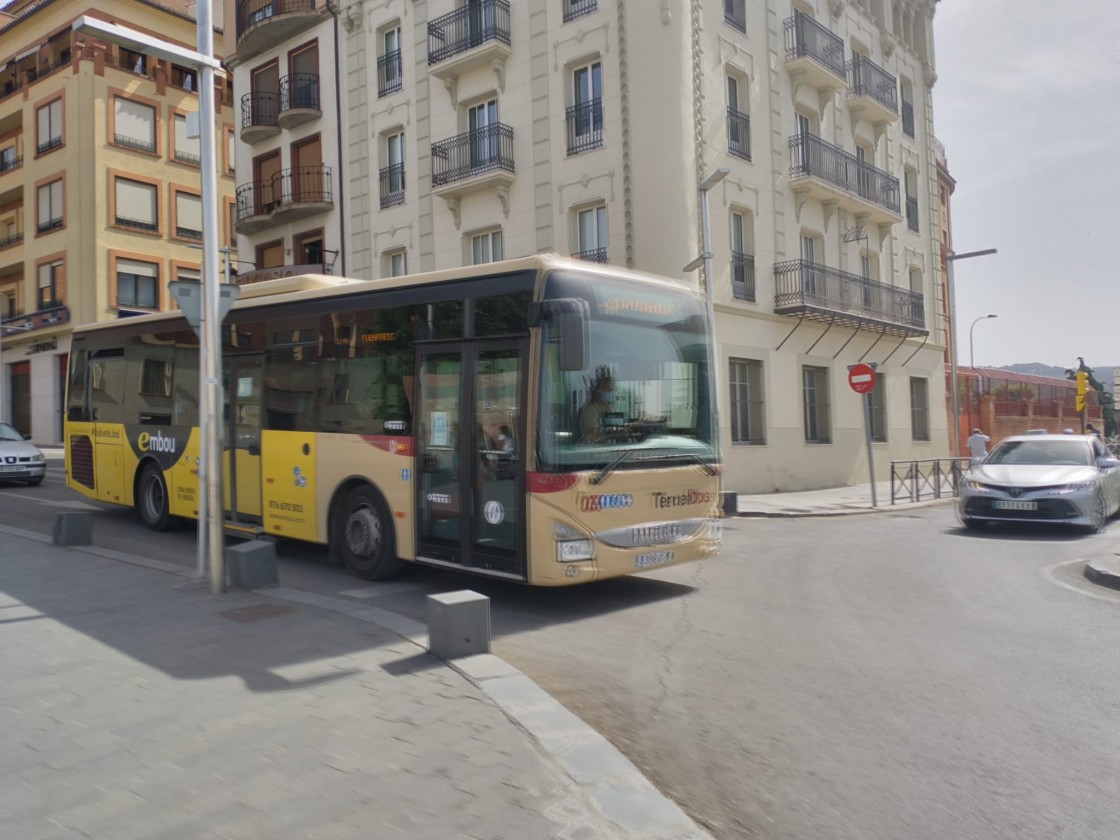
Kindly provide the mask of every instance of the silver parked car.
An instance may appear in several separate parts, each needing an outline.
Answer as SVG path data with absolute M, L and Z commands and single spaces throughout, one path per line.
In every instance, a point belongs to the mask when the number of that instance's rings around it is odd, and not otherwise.
M 1097 437 L 1090 435 L 1047 434 L 1007 437 L 984 460 L 963 478 L 958 503 L 958 514 L 963 526 L 974 528 L 993 522 L 1061 523 L 1082 526 L 1093 532 L 1098 531 L 1108 518 L 1120 510 L 1120 461 L 1112 456 Z
M 14 480 L 23 481 L 31 485 L 38 485 L 44 480 L 46 468 L 45 457 L 37 447 L 27 442 L 24 436 L 9 424 L 0 422 L 0 481 Z

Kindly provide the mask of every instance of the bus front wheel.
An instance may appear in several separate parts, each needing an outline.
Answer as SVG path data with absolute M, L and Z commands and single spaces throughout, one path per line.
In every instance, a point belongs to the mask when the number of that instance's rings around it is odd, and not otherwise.
M 359 486 L 351 490 L 346 496 L 336 516 L 332 517 L 331 545 L 333 554 L 339 556 L 351 574 L 363 579 L 376 580 L 391 577 L 399 572 L 404 563 L 396 555 L 388 511 L 376 492 L 366 486 Z
M 136 508 L 141 521 L 152 530 L 163 531 L 170 529 L 175 521 L 170 513 L 168 491 L 161 469 L 153 463 L 149 463 L 142 470 L 137 487 Z

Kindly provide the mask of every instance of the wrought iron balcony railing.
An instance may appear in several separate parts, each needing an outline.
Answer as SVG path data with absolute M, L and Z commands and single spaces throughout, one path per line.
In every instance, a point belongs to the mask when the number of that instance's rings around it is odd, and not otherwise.
M 285 207 L 296 204 L 333 204 L 333 196 L 330 167 L 322 164 L 282 170 L 266 180 L 245 183 L 236 188 L 237 214 L 238 222 L 254 216 L 269 215 Z
M 724 18 L 725 22 L 744 33 L 746 32 L 746 13 L 745 0 L 731 0 L 728 2 L 724 2 Z
M 5 236 L 0 239 L 0 249 L 5 249 L 21 243 L 24 241 L 24 236 L 22 232 Z
M 753 255 L 731 251 L 732 289 L 734 299 L 748 301 L 756 301 L 755 263 Z
M 513 127 L 498 123 L 483 128 L 471 131 L 432 145 L 433 170 L 432 181 L 433 186 L 443 185 L 494 170 L 514 171 L 513 148 Z
M 264 92 L 252 92 L 244 94 L 241 99 L 242 129 L 258 126 L 278 127 L 278 117 L 280 109 L 280 95 L 275 92 L 266 91 Z
M 249 29 L 274 17 L 296 13 L 313 13 L 315 8 L 315 0 L 239 0 L 237 7 L 237 34 L 239 38 Z
M 378 60 L 378 93 L 379 97 L 402 89 L 403 81 L 403 65 L 401 51 L 398 49 L 381 56 Z
M 729 151 L 732 155 L 751 161 L 750 126 L 750 119 L 748 115 L 728 106 L 727 115 Z
M 64 223 L 63 217 L 58 217 L 38 222 L 37 225 L 37 233 L 43 233 L 62 228 Z
M 567 154 L 571 155 L 603 146 L 603 116 L 601 99 L 596 98 L 583 103 L 571 106 L 566 109 L 567 142 Z
M 846 77 L 843 39 L 801 11 L 795 10 L 793 15 L 785 20 L 784 25 L 786 36 L 786 60 L 803 57 L 811 58 L 842 78 Z
M 173 153 L 174 160 L 184 163 L 199 165 L 201 161 L 200 153 L 190 152 L 176 148 Z
M 906 196 L 905 203 L 905 212 L 908 229 L 914 232 L 919 232 L 918 203 L 918 198 L 911 196 Z
M 867 58 L 856 53 L 848 64 L 849 74 L 849 96 L 869 96 L 894 113 L 898 114 L 898 95 L 896 78 Z
M 399 163 L 380 169 L 380 205 L 382 209 L 405 203 L 405 174 L 404 163 Z
M 319 78 L 318 74 L 300 73 L 296 73 L 283 77 L 280 81 L 280 112 L 295 109 L 319 110 Z
M 146 139 L 138 138 L 123 134 L 115 133 L 114 138 L 114 144 L 132 149 L 149 153 L 156 152 L 157 147 L 154 139 Z
M 835 321 L 849 325 L 873 326 L 891 333 L 912 335 L 926 332 L 923 296 L 919 293 L 889 285 L 847 272 L 804 260 L 792 260 L 775 265 L 775 312 L 779 314 L 797 314 L 814 319 Z
M 159 227 L 157 222 L 135 219 L 119 215 L 115 215 L 115 224 L 119 227 L 148 232 L 157 232 Z
M 0 158 L 0 174 L 7 172 L 20 167 L 23 162 L 22 156 L 12 156 L 14 157 Z
M 507 0 L 477 0 L 471 3 L 433 20 L 428 25 L 428 64 L 432 65 L 487 42 L 496 40 L 510 46 L 510 7 Z
M 183 239 L 200 240 L 202 239 L 202 231 L 198 229 L 176 225 L 176 236 Z
M 913 138 L 915 137 L 914 109 L 912 103 L 903 99 L 901 112 L 903 133 L 907 136 Z
M 60 136 L 48 138 L 48 139 L 37 144 L 37 153 L 42 154 L 59 147 L 63 146 L 63 139 L 61 135 Z
M 579 259 L 587 261 L 605 264 L 609 261 L 606 247 L 583 250 L 572 254 L 573 258 Z
M 811 177 L 819 179 L 897 214 L 900 210 L 899 180 L 888 173 L 860 160 L 855 156 L 810 134 L 800 134 L 790 138 L 791 161 L 790 178 Z
M 597 0 L 563 0 L 563 21 L 567 22 L 581 16 L 591 13 L 597 9 Z

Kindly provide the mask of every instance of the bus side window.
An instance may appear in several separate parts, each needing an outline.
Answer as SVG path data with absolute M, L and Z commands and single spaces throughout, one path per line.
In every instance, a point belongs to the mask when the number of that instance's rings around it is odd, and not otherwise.
M 88 422 L 90 418 L 89 413 L 88 374 L 88 350 L 80 349 L 73 354 L 69 371 L 69 379 L 67 391 L 67 420 L 74 422 Z

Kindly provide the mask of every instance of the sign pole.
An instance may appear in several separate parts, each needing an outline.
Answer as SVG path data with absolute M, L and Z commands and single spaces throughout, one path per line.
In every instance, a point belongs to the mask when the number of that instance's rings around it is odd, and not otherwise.
M 875 473 L 873 461 L 873 454 L 871 420 L 872 409 L 871 406 L 871 392 L 869 391 L 863 395 L 866 445 L 869 469 L 872 505 L 873 509 L 877 507 L 877 490 L 875 480 Z
M 859 363 L 848 366 L 848 376 L 849 384 L 854 392 L 863 396 L 865 434 L 870 480 L 872 503 L 873 508 L 877 508 L 877 493 L 873 458 L 872 435 L 872 417 L 871 394 L 876 384 L 876 375 L 877 363 Z

